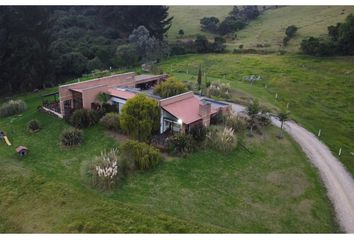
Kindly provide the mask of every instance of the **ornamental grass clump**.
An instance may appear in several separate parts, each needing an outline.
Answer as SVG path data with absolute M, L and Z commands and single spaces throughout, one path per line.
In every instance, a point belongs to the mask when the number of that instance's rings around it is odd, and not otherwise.
M 15 115 L 24 112 L 27 108 L 27 107 L 26 103 L 22 100 L 10 100 L 10 101 L 3 103 L 0 108 L 0 117 L 5 117 Z
M 237 139 L 233 129 L 229 127 L 224 127 L 222 131 L 220 128 L 210 128 L 207 134 L 206 145 L 211 148 L 221 152 L 229 152 L 233 150 L 237 145 Z
M 214 82 L 213 81 L 207 90 L 207 95 L 211 97 L 214 96 L 214 97 L 218 97 L 228 99 L 230 98 L 230 94 L 231 88 L 229 84 L 228 83 Z
M 220 150 L 225 152 L 229 152 L 234 149 L 235 145 L 235 139 L 234 129 L 227 127 L 226 126 L 221 134 L 220 133 L 219 139 L 220 143 L 219 146 L 218 146 Z
M 95 158 L 94 162 L 91 166 L 89 172 L 92 178 L 90 183 L 94 186 L 104 190 L 110 190 L 117 184 L 119 180 L 120 164 L 118 154 L 118 149 L 113 149 L 108 152 L 101 152 L 101 154 Z
M 68 147 L 80 145 L 83 141 L 83 135 L 81 130 L 72 128 L 67 128 L 69 129 L 63 129 L 65 130 L 61 133 L 60 140 L 61 144 L 64 146 Z

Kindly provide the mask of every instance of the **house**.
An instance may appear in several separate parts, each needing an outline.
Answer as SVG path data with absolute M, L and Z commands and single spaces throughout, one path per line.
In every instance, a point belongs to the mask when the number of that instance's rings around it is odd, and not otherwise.
M 59 93 L 58 91 L 59 98 L 58 107 L 55 111 L 59 117 L 64 117 L 70 114 L 74 110 L 83 108 L 90 109 L 93 103 L 97 102 L 96 97 L 100 92 L 104 92 L 108 93 L 109 89 L 113 89 L 117 87 L 125 87 L 141 89 L 148 89 L 152 86 L 158 83 L 167 79 L 167 74 L 159 75 L 150 75 L 146 74 L 140 75 L 136 75 L 133 71 L 128 73 L 114 75 L 95 79 L 82 82 L 73 83 L 59 86 Z M 53 111 L 53 109 L 45 109 L 49 110 Z
M 167 74 L 159 75 L 148 75 L 146 74 L 140 75 L 130 72 L 86 81 L 63 85 L 59 87 L 59 100 L 56 108 L 52 109 L 44 107 L 46 111 L 55 112 L 60 117 L 64 117 L 68 115 L 74 110 L 83 108 L 90 109 L 95 106 L 97 95 L 102 92 L 107 93 L 110 97 L 109 103 L 116 107 L 117 112 L 120 112 L 125 103 L 136 95 L 142 93 L 157 100 L 159 104 L 161 113 L 160 126 L 160 133 L 171 130 L 175 132 L 188 132 L 194 125 L 202 123 L 205 126 L 209 126 L 212 118 L 220 111 L 228 111 L 232 108 L 228 104 L 197 96 L 191 91 L 167 98 L 163 99 L 160 96 L 154 95 L 152 89 L 154 85 L 166 80 Z

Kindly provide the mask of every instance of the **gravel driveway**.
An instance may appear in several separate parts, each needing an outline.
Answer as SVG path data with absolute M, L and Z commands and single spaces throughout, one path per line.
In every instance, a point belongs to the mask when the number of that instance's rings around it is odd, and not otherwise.
M 327 190 L 327 193 L 334 207 L 339 224 L 343 231 L 350 233 L 354 233 L 354 181 L 351 175 L 342 164 L 332 153 L 325 144 L 324 144 L 313 134 L 304 128 L 292 121 L 287 121 L 284 125 L 285 132 L 286 130 L 300 146 L 312 163 L 319 171 L 322 180 Z M 241 112 L 245 110 L 245 107 L 237 104 L 232 104 L 232 107 L 235 112 Z M 272 116 L 272 124 L 280 128 L 280 121 Z

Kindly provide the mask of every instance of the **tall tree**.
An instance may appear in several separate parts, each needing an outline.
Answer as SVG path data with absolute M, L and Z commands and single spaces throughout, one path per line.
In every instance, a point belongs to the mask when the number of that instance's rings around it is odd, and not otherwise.
M 127 35 L 131 33 L 135 29 L 141 25 L 147 28 L 151 35 L 162 41 L 163 37 L 169 29 L 171 25 L 173 17 L 168 17 L 168 11 L 169 7 L 163 6 L 116 6 L 114 7 L 101 7 L 99 15 L 107 24 L 115 28 L 119 29 Z
M 49 48 L 51 41 L 49 30 L 50 21 L 49 17 L 49 13 L 46 7 L 32 7 L 28 6 L 22 7 L 5 6 L 0 8 L 0 70 L 0 80 L 2 85 L 6 87 L 8 92 L 20 91 L 28 90 L 41 87 L 46 82 L 52 78 L 51 73 L 52 73 L 51 56 Z
M 201 64 L 199 67 L 197 80 L 198 86 L 198 90 L 202 89 L 201 88 L 202 79 L 202 75 Z
M 289 112 L 282 111 L 278 113 L 277 117 L 281 123 L 279 138 L 283 138 L 283 129 L 284 123 L 287 119 L 288 120 L 290 112 Z
M 158 104 L 156 100 L 150 98 L 143 94 L 139 94 L 133 98 L 128 100 L 123 107 L 120 119 L 120 123 L 123 130 L 136 139 L 142 141 L 149 141 L 153 133 L 158 131 L 159 127 L 160 119 L 160 112 Z

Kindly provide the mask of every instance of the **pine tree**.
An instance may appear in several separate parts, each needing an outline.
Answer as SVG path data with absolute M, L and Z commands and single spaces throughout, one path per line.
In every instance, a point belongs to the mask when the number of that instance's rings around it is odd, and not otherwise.
M 201 66 L 199 66 L 198 76 L 197 80 L 198 86 L 198 90 L 202 89 L 201 88 L 202 79 L 202 75 Z

